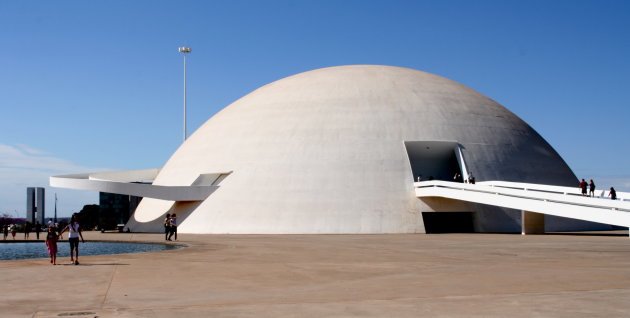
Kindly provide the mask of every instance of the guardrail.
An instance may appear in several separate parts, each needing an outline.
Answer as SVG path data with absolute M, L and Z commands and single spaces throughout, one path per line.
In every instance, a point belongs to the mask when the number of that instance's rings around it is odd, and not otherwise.
M 499 187 L 516 189 L 520 189 L 528 191 L 538 191 L 571 195 L 582 196 L 581 190 L 577 187 L 568 187 L 526 183 L 522 183 L 503 181 L 483 181 L 481 182 L 477 182 L 478 185 L 485 185 L 495 187 Z M 617 196 L 617 200 L 624 201 L 630 201 L 630 193 L 616 191 Z M 596 194 L 595 198 L 600 198 L 609 199 L 609 190 L 596 190 L 595 193 Z
M 421 197 L 428 197 L 435 196 L 497 206 L 534 212 L 621 226 L 630 226 L 630 201 L 625 201 L 581 196 L 578 190 L 572 188 L 500 181 L 488 181 L 471 184 L 434 180 L 430 181 L 414 182 L 416 196 Z
M 524 198 L 549 202 L 555 202 L 597 208 L 618 210 L 630 212 L 630 202 L 622 199 L 614 200 L 606 198 L 582 196 L 579 189 L 575 190 L 574 188 L 536 184 L 517 183 L 502 181 L 486 181 L 473 184 L 451 182 L 445 181 L 434 180 L 428 181 L 414 182 L 415 188 L 437 187 L 463 190 L 500 195 Z M 621 193 L 627 195 L 629 193 Z

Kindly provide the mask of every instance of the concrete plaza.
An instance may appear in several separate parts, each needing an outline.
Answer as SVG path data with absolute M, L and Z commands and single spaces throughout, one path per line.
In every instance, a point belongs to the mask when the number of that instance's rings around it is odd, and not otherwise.
M 180 242 L 189 246 L 179 250 L 147 253 L 82 257 L 80 266 L 69 265 L 69 258 L 59 259 L 62 265 L 52 266 L 47 259 L 0 261 L 0 270 L 2 274 L 0 312 L 1 317 L 322 317 L 625 317 L 630 315 L 630 244 L 627 231 L 567 235 L 448 234 L 430 235 L 180 235 Z M 157 234 L 109 233 L 85 232 L 86 244 L 91 240 L 143 242 L 163 242 L 163 236 Z

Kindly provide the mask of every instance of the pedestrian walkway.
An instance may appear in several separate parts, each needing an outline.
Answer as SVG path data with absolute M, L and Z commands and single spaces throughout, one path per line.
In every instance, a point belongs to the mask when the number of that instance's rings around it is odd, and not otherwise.
M 585 197 L 578 194 L 578 189 L 557 186 L 499 181 L 489 181 L 470 184 L 434 180 L 414 183 L 417 198 L 432 197 L 440 197 L 513 209 L 522 210 L 524 219 L 528 216 L 536 216 L 532 213 L 545 214 L 619 226 L 630 227 L 630 193 L 619 193 L 620 200 Z M 523 220 L 523 234 L 529 233 L 526 227 L 527 222 Z M 544 227 L 544 219 L 538 218 L 543 223 L 539 223 L 537 233 L 540 232 L 540 227 Z
M 0 262 L 2 281 L 0 311 L 3 317 L 312 317 L 615 317 L 625 316 L 630 310 L 630 258 L 626 231 L 589 234 L 525 236 L 488 234 L 384 235 L 180 235 L 180 241 L 190 247 L 173 251 L 116 255 L 84 256 L 81 265 L 50 265 L 47 259 Z M 84 231 L 87 244 L 95 240 L 143 242 L 163 242 L 163 234 L 104 233 Z M 60 264 L 69 264 L 69 260 L 61 258 Z

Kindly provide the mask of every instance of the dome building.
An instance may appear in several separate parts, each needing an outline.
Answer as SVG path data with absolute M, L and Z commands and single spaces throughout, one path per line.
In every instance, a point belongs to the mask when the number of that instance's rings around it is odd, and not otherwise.
M 152 185 L 180 187 L 213 186 L 217 189 L 203 200 L 180 201 L 144 198 L 127 224 L 130 230 L 136 232 L 159 232 L 166 212 L 178 214 L 179 233 L 305 234 L 360 233 L 420 233 L 446 231 L 520 232 L 520 211 L 437 198 L 418 198 L 414 193 L 414 182 L 419 178 L 452 181 L 457 174 L 466 177 L 472 175 L 478 180 L 499 180 L 576 187 L 577 178 L 554 149 L 524 121 L 491 99 L 463 85 L 439 76 L 407 68 L 365 65 L 352 65 L 319 69 L 295 75 L 266 85 L 241 98 L 212 117 L 184 142 L 159 172 Z M 547 230 L 596 229 L 598 224 L 547 216 Z

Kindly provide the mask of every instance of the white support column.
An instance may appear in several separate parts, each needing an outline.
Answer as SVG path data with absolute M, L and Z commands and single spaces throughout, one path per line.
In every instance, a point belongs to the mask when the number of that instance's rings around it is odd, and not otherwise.
M 461 150 L 461 146 L 458 144 L 454 150 L 461 172 L 463 182 L 467 182 L 468 178 L 468 173 L 466 165 Z
M 522 235 L 531 234 L 544 234 L 544 214 L 526 211 L 522 209 L 521 214 Z

